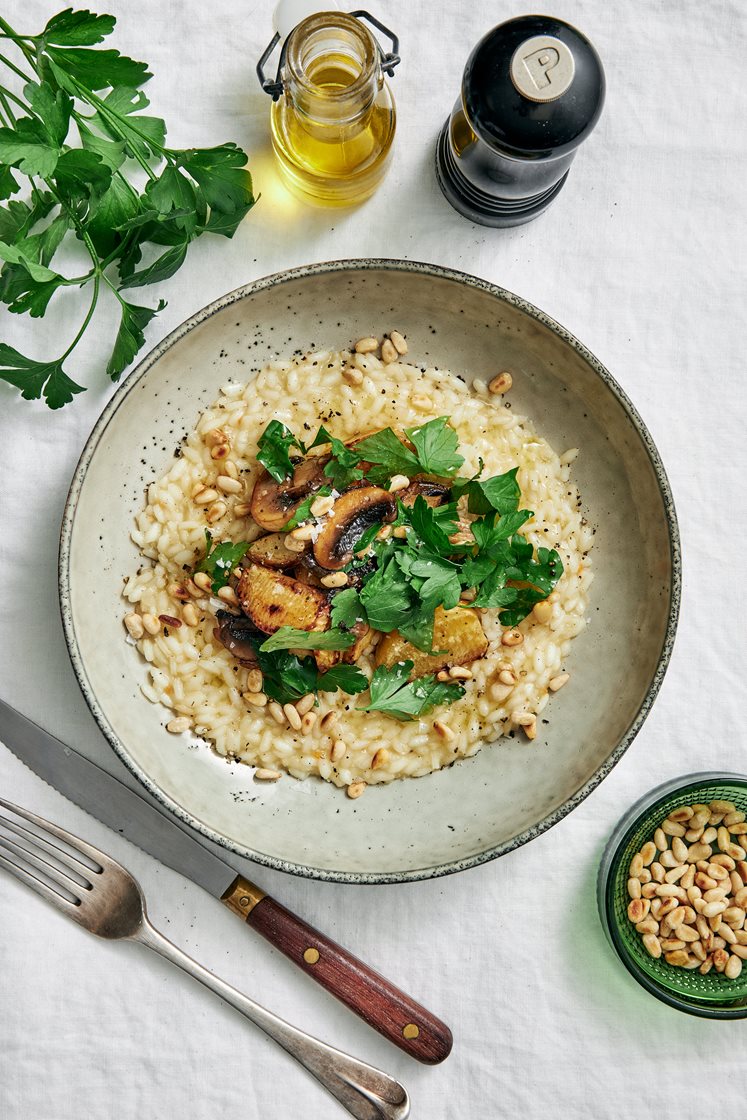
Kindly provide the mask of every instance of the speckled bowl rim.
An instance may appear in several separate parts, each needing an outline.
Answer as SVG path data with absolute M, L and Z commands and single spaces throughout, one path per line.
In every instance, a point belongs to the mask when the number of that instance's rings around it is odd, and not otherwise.
M 275 273 L 231 291 L 192 315 L 154 347 L 113 395 L 90 434 L 75 471 L 65 505 L 60 536 L 59 567 L 59 598 L 64 634 L 75 675 L 90 710 L 111 746 L 148 792 L 180 820 L 215 843 L 237 855 L 273 869 L 323 881 L 360 885 L 410 882 L 444 876 L 481 865 L 518 848 L 550 829 L 580 804 L 614 768 L 637 735 L 649 713 L 659 691 L 672 654 L 681 600 L 681 545 L 672 491 L 659 452 L 638 411 L 604 365 L 574 336 L 551 317 L 521 297 L 490 282 L 455 269 L 423 262 L 383 258 L 363 258 L 315 263 Z M 635 717 L 609 757 L 572 796 L 542 820 L 510 839 L 466 858 L 431 866 L 396 872 L 345 872 L 310 866 L 274 857 L 237 843 L 201 822 L 163 792 L 132 758 L 108 722 L 89 681 L 77 641 L 71 606 L 70 579 L 70 547 L 77 503 L 91 461 L 101 439 L 123 400 L 161 357 L 195 327 L 232 304 L 258 292 L 317 274 L 381 270 L 428 275 L 478 289 L 526 313 L 572 347 L 603 381 L 625 411 L 649 456 L 663 502 L 670 544 L 671 573 L 670 598 L 664 641 L 653 678 Z

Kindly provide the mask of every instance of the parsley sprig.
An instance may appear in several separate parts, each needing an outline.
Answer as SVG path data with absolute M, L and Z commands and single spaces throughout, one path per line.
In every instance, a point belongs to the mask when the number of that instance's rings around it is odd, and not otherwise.
M 204 232 L 231 237 L 255 202 L 244 150 L 231 143 L 204 149 L 175 149 L 165 146 L 166 124 L 161 118 L 143 113 L 150 103 L 141 88 L 151 76 L 146 64 L 127 57 L 112 49 L 95 49 L 115 27 L 115 17 L 68 9 L 52 17 L 39 35 L 19 34 L 1 17 L 0 34 L 19 50 L 18 61 L 0 55 L 10 85 L 0 84 L 0 200 L 9 200 L 0 210 L 0 299 L 12 313 L 43 317 L 53 296 L 63 288 L 90 288 L 90 302 L 74 338 L 59 356 L 44 360 L 26 356 L 7 343 L 0 343 L 0 378 L 19 389 L 26 400 L 43 398 L 51 409 L 61 408 L 85 389 L 67 374 L 65 364 L 85 333 L 105 288 L 119 305 L 120 324 L 106 369 L 115 382 L 143 345 L 145 328 L 166 303 L 147 308 L 123 296 L 122 292 L 168 279 L 182 266 L 190 244 Z M 52 266 L 60 245 L 77 238 L 91 263 L 81 275 L 67 276 Z M 133 184 L 129 170 L 137 165 L 148 179 L 142 191 Z M 21 190 L 20 176 L 25 179 L 30 193 L 25 201 L 11 198 Z
M 433 674 L 417 678 L 410 682 L 408 677 L 414 666 L 413 661 L 403 661 L 389 668 L 382 666 L 376 669 L 370 683 L 370 703 L 357 709 L 364 711 L 380 711 L 401 720 L 409 720 L 419 716 L 439 705 L 453 702 L 464 695 L 464 687 L 452 682 L 446 683 L 439 682 Z
M 208 574 L 212 582 L 212 591 L 216 593 L 228 584 L 231 573 L 243 557 L 250 546 L 250 542 L 241 542 L 223 541 L 213 545 L 213 538 L 210 530 L 205 530 L 206 544 L 206 553 L 202 560 L 195 567 L 195 572 L 204 572 Z

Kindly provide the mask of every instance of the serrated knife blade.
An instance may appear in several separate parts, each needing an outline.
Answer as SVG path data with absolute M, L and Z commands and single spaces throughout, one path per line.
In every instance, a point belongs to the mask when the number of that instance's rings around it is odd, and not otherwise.
M 323 935 L 257 887 L 135 791 L 0 699 L 0 740 L 37 775 L 77 805 L 158 860 L 199 885 L 284 953 L 289 959 L 376 1030 L 415 1059 L 432 1065 L 446 1059 L 452 1047 L 452 1035 L 446 1024 L 337 943 Z

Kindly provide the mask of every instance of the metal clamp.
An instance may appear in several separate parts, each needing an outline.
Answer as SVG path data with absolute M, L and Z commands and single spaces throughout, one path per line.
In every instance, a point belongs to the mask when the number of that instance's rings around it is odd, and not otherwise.
M 257 62 L 256 71 L 262 89 L 276 101 L 281 97 L 283 90 L 281 75 L 285 60 L 287 38 L 282 44 L 275 80 L 266 77 L 264 69 L 280 40 L 280 36 L 277 31 Z M 375 40 L 379 52 L 382 71 L 391 77 L 394 69 L 401 61 L 398 37 L 390 30 L 369 13 L 364 10 L 357 10 L 349 13 L 353 17 L 369 23 L 380 32 L 388 37 L 391 43 L 391 51 L 385 54 L 377 40 Z

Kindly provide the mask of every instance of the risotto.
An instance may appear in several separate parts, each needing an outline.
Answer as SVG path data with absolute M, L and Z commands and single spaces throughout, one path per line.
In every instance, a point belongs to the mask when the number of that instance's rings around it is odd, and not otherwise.
M 164 476 L 152 484 L 131 536 L 143 554 L 142 566 L 125 581 L 126 628 L 149 668 L 141 690 L 150 701 L 165 706 L 168 729 L 202 737 L 219 755 L 252 765 L 259 779 L 318 776 L 357 795 L 369 784 L 422 776 L 471 755 L 509 732 L 530 741 L 538 736 L 539 718 L 554 692 L 567 683 L 571 640 L 584 629 L 592 573 L 589 553 L 594 533 L 583 517 L 570 472 L 577 448 L 558 453 L 533 429 L 531 421 L 506 407 L 502 394 L 511 378 L 497 378 L 493 394 L 482 381 L 469 386 L 450 371 L 420 368 L 382 349 L 382 359 L 375 352 L 327 351 L 271 363 L 247 384 L 226 384 L 214 405 L 203 413 Z M 389 427 L 400 432 L 444 416 L 459 438 L 459 478 L 497 476 L 516 468 L 522 508 L 532 512 L 519 531 L 533 548 L 557 550 L 563 570 L 553 589 L 523 620 L 508 628 L 498 609 L 480 607 L 480 598 L 465 590 L 459 605 L 480 620 L 487 651 L 467 664 L 444 667 L 427 679 L 443 682 L 456 698 L 408 719 L 394 719 L 383 711 L 363 711 L 369 692 L 320 691 L 284 705 L 263 694 L 261 671 L 226 648 L 216 621 L 228 611 L 239 614 L 235 583 L 218 588 L 198 568 L 211 541 L 254 542 L 264 533 L 251 515 L 251 500 L 257 480 L 267 476 L 258 460 L 258 441 L 273 420 L 309 441 L 322 424 L 329 436 L 347 442 Z M 370 682 L 378 661 L 375 640 L 356 656 L 356 665 Z M 321 580 L 324 588 L 339 587 L 345 577 Z

